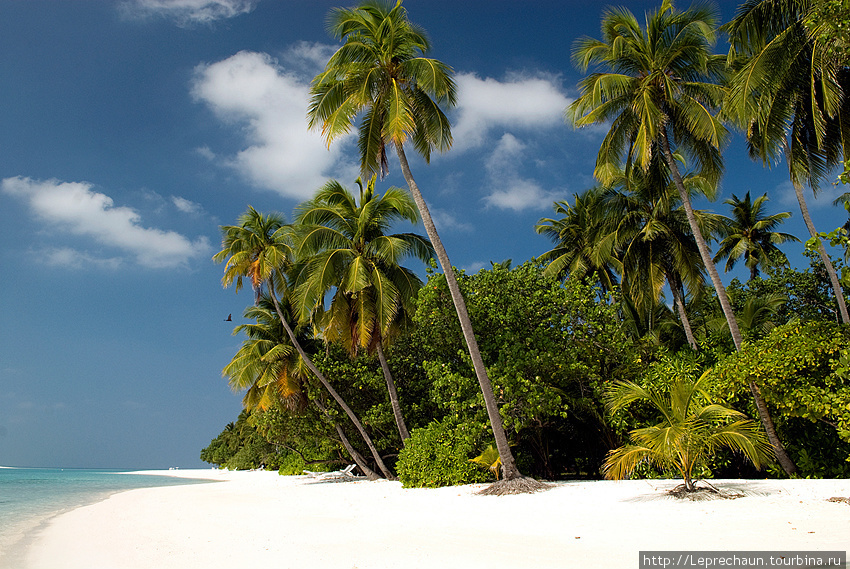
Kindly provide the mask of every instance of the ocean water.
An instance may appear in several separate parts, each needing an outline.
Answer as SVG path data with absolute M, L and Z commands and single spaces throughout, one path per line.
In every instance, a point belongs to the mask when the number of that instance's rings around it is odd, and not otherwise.
M 0 569 L 21 568 L 25 550 L 30 541 L 51 518 L 64 512 L 103 500 L 114 493 L 139 488 L 203 483 L 208 481 L 148 475 L 130 474 L 120 471 L 102 470 L 14 468 L 0 468 Z

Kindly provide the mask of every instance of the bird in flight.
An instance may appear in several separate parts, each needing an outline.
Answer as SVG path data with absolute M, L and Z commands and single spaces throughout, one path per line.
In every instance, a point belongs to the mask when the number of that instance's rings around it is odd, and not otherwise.
M 232 314 L 229 314 L 227 318 L 224 320 L 229 322 L 232 321 Z

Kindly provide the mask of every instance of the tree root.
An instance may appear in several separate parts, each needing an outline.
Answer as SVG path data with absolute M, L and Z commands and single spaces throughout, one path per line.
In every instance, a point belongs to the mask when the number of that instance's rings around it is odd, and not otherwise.
M 550 489 L 554 486 L 553 485 L 531 478 L 524 476 L 508 480 L 500 480 L 483 489 L 476 494 L 481 495 L 491 495 L 498 496 L 520 494 L 533 493 Z
M 679 485 L 668 491 L 668 494 L 679 499 L 685 499 L 693 501 L 702 501 L 720 499 L 733 499 L 745 497 L 744 495 L 736 492 L 723 491 L 713 486 L 707 482 L 703 481 L 708 487 L 697 487 L 693 490 L 688 490 L 684 484 Z

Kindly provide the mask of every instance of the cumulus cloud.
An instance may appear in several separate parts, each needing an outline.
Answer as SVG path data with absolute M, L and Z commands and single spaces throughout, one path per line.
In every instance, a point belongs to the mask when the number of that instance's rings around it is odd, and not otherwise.
M 121 4 L 123 13 L 128 17 L 139 18 L 148 18 L 158 16 L 164 17 L 174 20 L 179 26 L 186 26 L 198 24 L 210 24 L 219 20 L 232 18 L 252 11 L 259 0 L 130 0 Z
M 341 141 L 336 141 L 329 151 L 319 132 L 308 130 L 306 117 L 309 99 L 309 79 L 301 74 L 285 69 L 267 54 L 243 51 L 217 63 L 200 65 L 196 70 L 192 93 L 197 101 L 205 103 L 222 121 L 243 127 L 246 147 L 234 156 L 225 159 L 225 164 L 239 172 L 254 185 L 276 191 L 285 196 L 301 200 L 307 198 L 332 175 L 346 179 L 356 177 L 358 169 L 352 164 L 341 164 Z M 302 46 L 306 54 L 301 56 L 302 63 L 309 54 L 315 57 L 319 48 Z M 298 58 L 297 50 L 289 53 L 287 57 Z M 214 156 L 207 148 L 204 154 Z
M 283 53 L 282 57 L 287 67 L 304 73 L 309 80 L 324 69 L 327 62 L 339 47 L 315 42 L 299 41 Z
M 34 214 L 53 229 L 93 239 L 96 243 L 122 251 L 141 266 L 152 268 L 171 268 L 183 266 L 191 259 L 207 256 L 211 249 L 208 240 L 202 236 L 193 241 L 176 232 L 141 226 L 141 216 L 132 208 L 116 206 L 110 196 L 94 191 L 92 184 L 85 182 L 63 182 L 56 180 L 39 181 L 21 177 L 5 178 L 0 185 L 0 191 L 27 201 Z M 49 251 L 47 261 L 54 264 L 65 265 L 81 262 L 95 263 L 104 266 L 113 266 L 118 263 L 117 259 L 96 259 L 87 253 L 81 253 L 69 248 L 61 247 Z
M 181 212 L 193 215 L 197 215 L 203 213 L 203 207 L 199 204 L 178 196 L 171 196 L 171 200 L 175 207 Z
M 485 166 L 488 182 L 487 187 L 491 189 L 489 195 L 485 197 L 485 202 L 490 206 L 517 211 L 528 209 L 549 207 L 554 200 L 558 199 L 558 193 L 544 190 L 537 182 L 532 179 L 522 177 L 519 172 L 519 166 L 523 160 L 527 146 L 513 135 L 507 133 L 502 136 L 493 152 L 486 161 Z
M 462 151 L 481 146 L 493 130 L 525 130 L 558 127 L 563 127 L 563 111 L 571 102 L 552 79 L 540 77 L 528 78 L 515 77 L 502 82 L 492 78 L 482 79 L 471 73 L 461 73 L 456 76 L 458 92 L 455 123 L 453 127 L 454 151 Z
M 451 230 L 465 232 L 472 232 L 474 228 L 472 224 L 458 220 L 453 214 L 444 210 L 435 208 L 430 210 L 431 216 L 435 225 L 440 231 L 447 230 Z
M 80 251 L 69 247 L 52 247 L 38 251 L 33 257 L 37 259 L 42 263 L 48 266 L 76 269 L 87 267 L 96 267 L 104 269 L 113 270 L 117 269 L 124 263 L 121 257 L 112 257 L 106 258 L 96 256 L 84 251 Z

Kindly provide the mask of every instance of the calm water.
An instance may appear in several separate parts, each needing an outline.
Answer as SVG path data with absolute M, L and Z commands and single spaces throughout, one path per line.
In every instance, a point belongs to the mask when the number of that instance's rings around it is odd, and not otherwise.
M 57 514 L 82 506 L 100 501 L 117 492 L 140 488 L 201 483 L 206 481 L 157 476 L 127 474 L 119 471 L 62 469 L 0 468 L 0 569 L 20 567 L 23 553 L 28 542 L 44 523 Z

